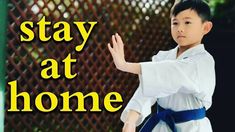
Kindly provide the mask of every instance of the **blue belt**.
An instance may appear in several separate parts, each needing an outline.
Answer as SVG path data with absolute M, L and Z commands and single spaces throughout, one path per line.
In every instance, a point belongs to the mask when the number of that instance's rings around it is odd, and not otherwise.
M 175 123 L 179 123 L 186 122 L 188 121 L 201 119 L 205 117 L 206 115 L 206 111 L 204 107 L 202 108 L 190 110 L 180 111 L 176 112 L 169 109 L 165 109 L 161 107 L 158 104 L 158 112 L 154 113 L 149 118 L 140 130 L 140 132 L 148 132 L 152 131 L 154 127 L 158 124 L 160 120 L 164 121 L 170 128 L 172 131 L 173 132 L 177 132 L 175 125 Z

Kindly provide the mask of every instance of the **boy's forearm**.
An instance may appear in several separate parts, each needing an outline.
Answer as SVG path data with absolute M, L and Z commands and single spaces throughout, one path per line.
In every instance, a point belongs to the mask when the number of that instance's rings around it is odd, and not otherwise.
M 123 71 L 135 74 L 141 74 L 141 65 L 138 63 L 134 63 L 126 62 L 122 69 Z
M 139 119 L 140 113 L 137 112 L 133 110 L 129 110 L 129 112 L 127 114 L 127 118 L 125 122 L 126 123 L 130 123 L 133 124 L 131 123 L 136 124 L 137 120 Z

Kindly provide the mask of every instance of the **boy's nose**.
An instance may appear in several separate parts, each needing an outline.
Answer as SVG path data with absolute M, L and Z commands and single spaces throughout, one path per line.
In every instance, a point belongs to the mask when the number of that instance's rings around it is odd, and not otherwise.
M 178 32 L 183 32 L 184 31 L 183 26 L 179 25 L 178 28 Z
M 183 31 L 183 29 L 181 28 L 177 30 L 179 31 L 178 32 L 182 33 Z

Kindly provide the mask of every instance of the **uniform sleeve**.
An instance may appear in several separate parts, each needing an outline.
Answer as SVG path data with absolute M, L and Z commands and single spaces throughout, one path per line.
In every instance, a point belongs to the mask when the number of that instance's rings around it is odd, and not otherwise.
M 179 92 L 190 94 L 196 94 L 200 93 L 204 90 L 208 88 L 207 84 L 201 84 L 200 82 L 202 78 L 205 79 L 203 82 L 208 81 L 209 85 L 212 81 L 214 81 L 209 78 L 214 78 L 210 71 L 211 71 L 212 66 L 212 62 L 206 59 L 199 59 L 205 57 L 203 56 L 199 56 L 199 58 L 196 57 L 189 58 L 178 60 L 169 60 L 157 62 L 147 62 L 141 63 L 141 70 L 140 81 L 142 85 L 141 89 L 143 90 L 143 94 L 146 96 L 161 98 L 159 97 L 165 97 L 173 94 Z
M 198 64 L 198 69 L 200 69 L 197 74 L 198 74 L 199 79 L 198 80 L 200 81 L 198 81 L 201 93 L 195 93 L 194 96 L 201 100 L 206 109 L 209 109 L 211 107 L 212 101 L 212 96 L 214 92 L 216 82 L 215 71 L 215 63 L 213 57 L 210 55 L 208 55 L 208 57 L 204 59 L 201 60 L 199 66 Z
M 144 96 L 141 88 L 140 88 L 142 84 L 140 83 L 139 87 L 138 87 L 130 101 L 128 103 L 121 115 L 121 119 L 124 123 L 125 122 L 127 117 L 127 113 L 131 110 L 133 110 L 141 114 L 140 115 L 140 116 L 137 122 L 136 123 L 137 126 L 141 124 L 146 117 L 151 113 L 151 106 L 156 102 L 156 98 L 152 97 L 148 97 Z

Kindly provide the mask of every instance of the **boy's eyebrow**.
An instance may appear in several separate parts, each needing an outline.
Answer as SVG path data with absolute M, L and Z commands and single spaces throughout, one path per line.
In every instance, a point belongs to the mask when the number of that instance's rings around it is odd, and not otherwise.
M 190 17 L 185 17 L 182 19 L 193 19 Z M 173 18 L 172 21 L 177 21 L 178 19 L 177 18 Z
M 182 19 L 193 19 L 190 17 L 185 17 Z

